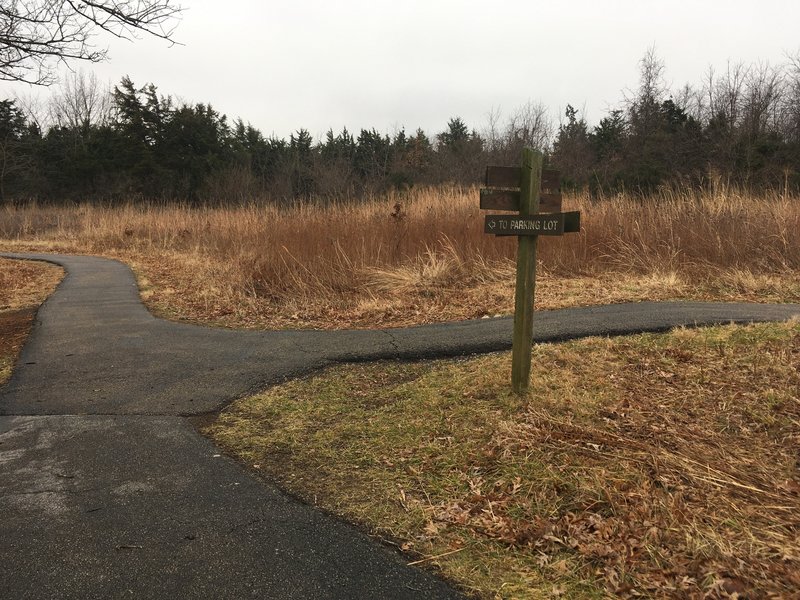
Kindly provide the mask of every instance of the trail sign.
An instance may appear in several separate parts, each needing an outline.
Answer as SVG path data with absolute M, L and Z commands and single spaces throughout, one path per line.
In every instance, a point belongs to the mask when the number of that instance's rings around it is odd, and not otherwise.
M 486 168 L 485 183 L 486 187 L 505 188 L 520 188 L 522 179 L 522 167 L 494 166 L 490 166 Z M 541 189 L 551 191 L 560 191 L 560 174 L 558 170 L 552 169 L 543 169 L 541 172 Z
M 520 193 L 522 171 L 521 167 L 506 167 L 490 166 L 486 168 L 485 182 L 486 188 L 480 189 L 480 209 L 493 210 L 520 211 Z M 541 174 L 540 195 L 540 203 L 537 212 L 560 212 L 562 200 L 560 189 L 560 175 L 558 171 L 553 169 L 544 169 Z
M 518 394 L 529 387 L 533 330 L 533 312 L 537 242 L 540 235 L 558 236 L 580 230 L 580 212 L 561 212 L 560 174 L 554 170 L 542 170 L 542 154 L 526 147 L 522 154 L 522 163 L 520 167 L 487 167 L 485 181 L 487 188 L 480 191 L 480 209 L 516 211 L 518 215 L 486 215 L 484 232 L 500 236 L 517 235 L 518 239 L 514 324 L 512 347 L 512 388 Z
M 480 209 L 513 211 L 518 212 L 520 209 L 520 191 L 501 189 L 488 189 L 484 188 L 480 190 Z M 562 205 L 562 199 L 560 191 L 555 193 L 542 193 L 540 196 L 540 201 L 539 212 L 560 212 Z
M 578 232 L 580 227 L 580 212 L 576 212 L 545 214 L 538 214 L 526 217 L 506 215 L 486 215 L 485 220 L 485 227 L 484 232 L 500 236 L 517 235 L 541 235 L 560 236 L 567 232 Z

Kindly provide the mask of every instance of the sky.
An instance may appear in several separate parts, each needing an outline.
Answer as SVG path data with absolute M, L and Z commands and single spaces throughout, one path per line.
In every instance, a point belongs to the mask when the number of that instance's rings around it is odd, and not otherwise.
M 699 87 L 710 66 L 721 72 L 731 62 L 780 64 L 800 52 L 800 3 L 796 0 L 602 0 L 525 1 L 511 0 L 307 0 L 297 3 L 269 0 L 183 0 L 185 10 L 174 35 L 179 46 L 146 36 L 132 42 L 98 35 L 96 45 L 108 48 L 110 58 L 106 63 L 72 65 L 95 73 L 101 82 L 113 85 L 128 74 L 137 86 L 153 82 L 160 92 L 188 102 L 206 102 L 231 119 L 240 117 L 268 135 L 286 136 L 302 127 L 321 139 L 327 130 L 374 128 L 389 135 L 404 127 L 410 133 L 420 127 L 431 135 L 444 130 L 449 119 L 457 116 L 479 131 L 487 125 L 490 111 L 506 116 L 528 102 L 543 103 L 556 123 L 569 102 L 593 125 L 611 110 L 619 106 L 626 92 L 637 87 L 640 60 L 651 47 L 664 63 L 666 84 L 676 90 L 688 82 Z M 0 81 L 0 97 L 49 93 Z

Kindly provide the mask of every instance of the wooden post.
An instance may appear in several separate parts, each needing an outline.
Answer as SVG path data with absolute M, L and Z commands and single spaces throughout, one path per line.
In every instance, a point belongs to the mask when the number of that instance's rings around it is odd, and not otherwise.
M 515 393 L 523 393 L 529 388 L 533 334 L 533 316 L 538 236 L 559 236 L 580 231 L 580 211 L 561 212 L 560 176 L 557 170 L 542 170 L 543 154 L 526 147 L 522 154 L 522 166 L 487 166 L 485 180 L 486 188 L 480 190 L 480 209 L 517 212 L 515 216 L 492 214 L 485 215 L 484 232 L 498 236 L 518 235 L 518 250 L 516 280 L 514 324 L 512 346 L 512 388 Z
M 512 347 L 512 388 L 515 393 L 522 393 L 528 389 L 530 377 L 533 327 L 533 312 L 538 236 L 518 236 L 518 247 L 514 323 Z M 542 165 L 543 161 L 542 154 L 526 147 L 522 154 L 520 197 L 520 216 L 528 216 L 539 212 Z

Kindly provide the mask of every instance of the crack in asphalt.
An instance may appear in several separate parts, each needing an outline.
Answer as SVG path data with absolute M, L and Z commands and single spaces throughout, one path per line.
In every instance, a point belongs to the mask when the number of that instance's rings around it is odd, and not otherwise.
M 389 342 L 394 350 L 394 353 L 399 356 L 401 350 L 392 332 L 388 330 L 382 329 L 381 332 L 388 336 Z

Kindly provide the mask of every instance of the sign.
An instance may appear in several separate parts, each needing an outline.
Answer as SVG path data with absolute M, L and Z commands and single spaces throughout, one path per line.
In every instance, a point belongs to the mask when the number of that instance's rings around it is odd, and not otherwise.
M 495 166 L 490 166 L 486 168 L 485 183 L 486 187 L 507 188 L 514 188 L 519 189 L 521 185 L 522 171 L 521 167 Z M 545 191 L 560 192 L 560 172 L 555 169 L 542 169 L 541 174 L 541 189 Z
M 520 212 L 520 200 L 521 192 L 513 190 L 487 189 L 480 189 L 480 208 L 486 210 L 500 210 Z M 547 213 L 556 212 L 560 212 L 562 207 L 562 199 L 560 191 L 555 193 L 542 193 L 540 196 L 539 212 Z
M 535 289 L 537 244 L 539 235 L 558 236 L 580 230 L 580 212 L 561 212 L 560 176 L 558 170 L 542 169 L 543 155 L 529 148 L 523 148 L 521 167 L 505 167 L 489 166 L 486 170 L 485 183 L 488 189 L 480 189 L 480 209 L 515 211 L 517 215 L 486 215 L 484 232 L 498 236 L 518 236 L 514 323 L 512 345 L 512 388 L 515 393 L 524 392 L 529 386 L 531 366 L 534 293 Z
M 529 236 L 538 235 L 562 236 L 564 233 L 580 231 L 580 212 L 537 214 L 529 216 L 505 215 L 486 215 L 484 232 L 499 236 L 516 235 L 514 236 L 525 235 Z

